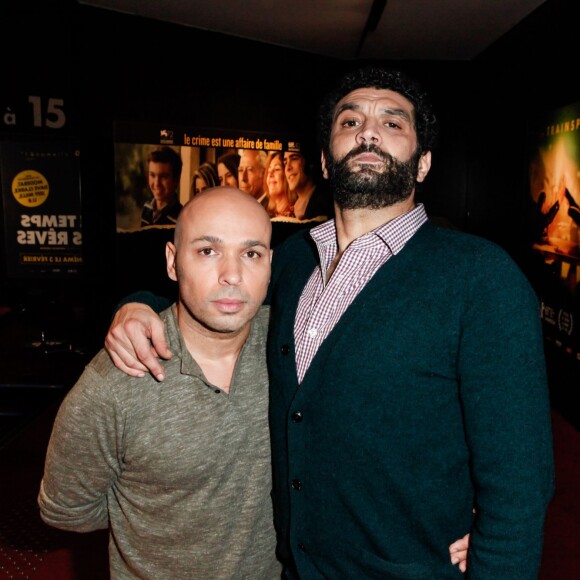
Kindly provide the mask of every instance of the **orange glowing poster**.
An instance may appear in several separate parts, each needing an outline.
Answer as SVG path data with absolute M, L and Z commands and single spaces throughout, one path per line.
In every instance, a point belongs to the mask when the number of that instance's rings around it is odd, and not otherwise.
M 539 132 L 530 161 L 529 170 L 530 195 L 534 206 L 534 215 L 532 220 L 533 248 L 542 258 L 545 282 L 542 286 L 542 317 L 546 332 L 546 338 L 564 351 L 580 361 L 580 252 L 580 102 L 555 110 L 547 116 Z

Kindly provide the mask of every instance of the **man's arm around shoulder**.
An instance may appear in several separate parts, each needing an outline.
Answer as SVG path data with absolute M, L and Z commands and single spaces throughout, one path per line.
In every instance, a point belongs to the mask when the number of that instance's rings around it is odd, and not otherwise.
M 163 381 L 165 377 L 165 372 L 158 358 L 170 359 L 172 354 L 166 342 L 163 323 L 157 314 L 170 305 L 169 300 L 147 292 L 135 293 L 124 299 L 116 312 L 105 339 L 105 348 L 116 367 L 132 377 L 143 378 L 149 371 L 158 381 Z

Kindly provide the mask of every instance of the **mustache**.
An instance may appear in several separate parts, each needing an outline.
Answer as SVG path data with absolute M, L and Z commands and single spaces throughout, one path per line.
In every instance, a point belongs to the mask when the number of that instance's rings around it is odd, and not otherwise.
M 349 160 L 356 156 L 360 154 L 369 152 L 377 155 L 380 159 L 386 163 L 390 163 L 393 158 L 387 153 L 381 150 L 378 146 L 373 143 L 363 143 L 345 155 L 341 161 L 341 163 L 345 163 Z
M 209 300 L 222 300 L 224 299 L 246 301 L 247 299 L 246 294 L 240 291 L 236 290 L 234 291 L 220 292 L 216 292 L 210 295 Z

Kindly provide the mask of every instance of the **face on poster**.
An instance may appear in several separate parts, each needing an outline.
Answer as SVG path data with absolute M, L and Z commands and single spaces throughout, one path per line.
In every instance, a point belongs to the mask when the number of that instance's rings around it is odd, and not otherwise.
M 118 232 L 132 232 L 153 227 L 174 227 L 181 208 L 195 195 L 206 188 L 227 185 L 237 187 L 256 198 L 267 210 L 273 221 L 302 222 L 313 218 L 323 221 L 329 213 L 314 195 L 318 182 L 309 166 L 298 139 L 257 133 L 234 134 L 219 130 L 202 131 L 156 125 L 129 125 L 120 123 L 115 129 L 115 146 L 116 227 Z

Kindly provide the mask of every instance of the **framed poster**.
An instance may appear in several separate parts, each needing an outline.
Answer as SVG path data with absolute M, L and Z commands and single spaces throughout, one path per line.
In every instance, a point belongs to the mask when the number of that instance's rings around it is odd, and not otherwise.
M 330 217 L 332 205 L 329 197 L 325 197 L 317 174 L 310 167 L 320 165 L 319 157 L 311 159 L 299 137 L 250 131 L 238 132 L 219 129 L 205 129 L 148 123 L 116 122 L 114 132 L 116 221 L 119 293 L 120 298 L 135 290 L 150 289 L 166 296 L 176 286 L 168 280 L 165 271 L 165 244 L 171 240 L 179 211 L 192 197 L 207 187 L 229 185 L 241 189 L 256 198 L 270 215 L 273 227 L 272 246 L 276 246 L 296 230 L 316 225 Z
M 0 160 L 6 273 L 9 278 L 77 278 L 83 271 L 80 169 L 80 155 L 78 143 L 73 140 L 39 142 L 3 142 L 0 146 Z
M 149 124 L 115 123 L 116 226 L 118 231 L 133 231 L 151 225 L 174 225 L 174 220 L 155 221 L 142 219 L 144 210 L 150 204 L 161 213 L 161 208 L 155 207 L 162 195 L 156 192 L 157 169 L 150 169 L 151 156 L 157 154 L 162 163 L 168 163 L 174 166 L 181 161 L 178 171 L 171 171 L 171 179 L 167 178 L 168 186 L 174 190 L 166 194 L 175 193 L 178 203 L 183 205 L 199 190 L 198 179 L 202 173 L 203 187 L 219 186 L 222 160 L 232 156 L 236 157 L 235 166 L 227 169 L 232 178 L 232 185 L 248 191 L 258 199 L 266 196 L 267 185 L 265 173 L 269 158 L 278 153 L 282 157 L 286 151 L 300 151 L 300 140 L 294 137 L 253 132 L 233 132 L 217 129 L 200 130 L 183 127 Z M 260 183 L 254 188 L 246 183 L 238 172 L 240 160 L 247 155 L 249 159 L 247 165 L 260 170 Z M 178 161 L 174 163 L 172 157 L 177 157 Z
M 580 362 L 580 102 L 552 111 L 539 126 L 530 160 L 529 169 L 530 196 L 534 208 L 531 223 L 533 249 L 541 262 L 543 280 L 540 289 L 542 304 L 542 316 L 546 340 L 567 356 Z

